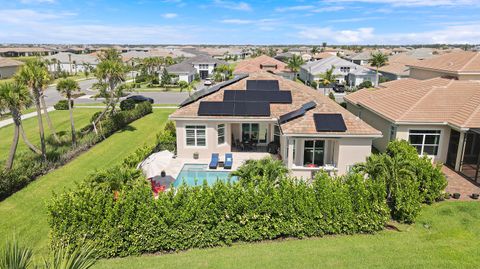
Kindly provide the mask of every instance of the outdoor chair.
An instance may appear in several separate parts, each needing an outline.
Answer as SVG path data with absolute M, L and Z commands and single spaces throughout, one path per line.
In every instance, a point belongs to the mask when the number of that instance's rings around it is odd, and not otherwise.
M 217 153 L 212 153 L 211 157 L 211 161 L 209 165 L 209 168 L 212 169 L 216 169 L 218 165 L 219 159 L 219 154 Z
M 231 169 L 233 164 L 233 157 L 232 153 L 226 153 L 225 156 L 224 169 Z

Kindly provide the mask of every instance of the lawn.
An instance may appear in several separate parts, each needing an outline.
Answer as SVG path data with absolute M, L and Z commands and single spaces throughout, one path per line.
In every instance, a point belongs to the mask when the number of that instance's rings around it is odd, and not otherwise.
M 150 255 L 100 261 L 94 268 L 100 269 L 113 268 L 120 269 L 181 268 L 478 268 L 480 241 L 480 202 L 461 202 L 455 201 L 441 203 L 425 207 L 422 212 L 416 224 L 411 226 L 400 226 L 402 231 L 386 231 L 373 235 L 336 236 L 299 240 L 291 240 L 277 241 L 254 244 L 237 244 L 232 247 L 227 247 L 207 249 L 197 249 L 176 254 L 156 255 Z
M 48 251 L 49 231 L 47 221 L 45 204 L 51 197 L 53 192 L 59 193 L 75 186 L 75 182 L 79 182 L 96 169 L 106 168 L 122 161 L 125 157 L 146 143 L 152 144 L 161 126 L 173 110 L 161 109 L 163 110 L 154 110 L 154 113 L 136 121 L 123 130 L 116 133 L 64 166 L 38 179 L 20 191 L 0 203 L 0 242 L 5 242 L 6 239 L 15 235 L 18 240 L 33 248 L 36 254 L 44 257 Z
M 0 129 L 0 165 L 7 159 L 10 146 L 12 141 L 14 128 L 12 123 L 11 124 Z M 70 130 L 70 125 L 69 112 L 65 110 L 66 111 L 55 111 L 49 112 L 50 117 L 57 132 L 68 131 Z M 22 123 L 28 138 L 34 145 L 39 145 L 40 141 L 38 133 L 38 125 L 36 116 L 31 118 L 23 120 Z M 77 130 L 88 124 L 92 115 L 99 110 L 98 108 L 92 109 L 85 109 L 74 109 L 74 119 Z M 18 155 L 19 153 L 30 151 L 21 138 L 20 138 L 17 150 Z M 46 136 L 51 134 L 51 133 L 47 125 L 46 120 L 44 120 Z

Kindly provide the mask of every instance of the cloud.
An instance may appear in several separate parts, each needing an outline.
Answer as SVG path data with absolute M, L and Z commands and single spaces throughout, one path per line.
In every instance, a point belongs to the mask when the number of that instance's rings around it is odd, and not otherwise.
M 223 8 L 235 10 L 250 11 L 252 10 L 252 8 L 248 3 L 244 2 L 225 1 L 223 0 L 214 0 L 213 3 L 213 5 Z
M 40 4 L 47 3 L 51 4 L 56 2 L 56 0 L 20 0 L 20 3 L 25 4 Z
M 175 13 L 165 13 L 161 15 L 163 18 L 170 19 L 175 18 L 179 15 Z
M 333 12 L 343 10 L 346 8 L 343 6 L 325 6 L 327 7 L 321 7 L 313 10 L 311 11 L 317 13 L 324 12 Z
M 398 7 L 402 6 L 405 7 L 416 7 L 425 6 L 429 7 L 442 6 L 452 6 L 479 5 L 478 0 L 325 0 L 325 2 L 338 3 L 344 2 L 353 3 L 366 3 L 389 4 Z
M 316 7 L 312 5 L 299 5 L 297 6 L 279 7 L 275 9 L 275 11 L 280 12 L 295 11 L 299 11 L 310 10 Z
M 228 24 L 232 24 L 241 25 L 250 24 L 254 22 L 255 21 L 250 20 L 238 19 L 223 19 L 225 20 L 221 20 L 220 22 Z
M 61 12 L 63 11 L 52 13 L 54 12 L 41 12 L 30 9 L 5 9 L 0 11 L 0 22 L 7 23 L 14 23 L 29 24 L 29 23 L 45 21 L 59 19 L 67 17 L 75 16 L 77 14 L 70 12 Z
M 343 44 L 359 44 L 372 39 L 374 36 L 374 28 L 360 28 L 352 30 L 334 30 L 329 27 L 309 27 L 305 28 L 299 32 L 299 36 L 304 39 L 311 40 L 319 41 L 332 40 L 338 43 Z
M 256 20 L 236 19 L 225 19 L 220 21 L 220 22 L 225 24 L 242 25 L 253 25 L 256 29 L 264 31 L 272 31 L 276 29 L 281 25 L 281 21 L 277 19 L 260 19 Z
M 381 19 L 383 17 L 356 17 L 354 18 L 348 18 L 336 19 L 328 20 L 329 23 L 348 23 L 355 22 L 368 21 L 377 19 Z

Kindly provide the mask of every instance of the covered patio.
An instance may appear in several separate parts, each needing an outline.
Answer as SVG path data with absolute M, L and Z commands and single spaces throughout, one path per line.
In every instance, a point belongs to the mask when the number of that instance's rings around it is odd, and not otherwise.
M 452 129 L 450 138 L 446 164 L 461 174 L 466 178 L 476 183 L 480 183 L 480 129 L 471 129 L 466 132 L 459 132 Z

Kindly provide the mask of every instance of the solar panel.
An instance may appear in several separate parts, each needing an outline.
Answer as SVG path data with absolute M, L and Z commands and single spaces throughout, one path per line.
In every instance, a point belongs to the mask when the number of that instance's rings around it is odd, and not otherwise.
M 211 102 L 203 101 L 199 103 L 198 115 L 201 116 L 222 116 L 233 115 L 234 113 L 234 106 L 233 102 Z
M 247 80 L 246 90 L 259 91 L 278 91 L 280 90 L 278 80 Z
M 302 108 L 307 111 L 316 107 L 316 103 L 313 101 L 306 103 L 302 105 Z
M 234 113 L 235 116 L 270 116 L 270 104 L 267 102 L 235 102 L 235 106 Z
M 216 102 L 204 101 L 199 103 L 198 115 L 201 116 L 270 116 L 270 106 L 268 102 Z
M 306 111 L 302 108 L 295 110 L 280 116 L 279 121 L 280 125 L 281 124 L 285 123 L 291 120 L 299 117 L 304 115 Z
M 340 114 L 314 114 L 314 120 L 317 133 L 318 132 L 345 132 L 347 129 L 342 115 Z
M 290 91 L 255 91 L 233 90 L 224 90 L 224 101 L 247 102 L 260 102 L 258 101 L 273 103 L 284 103 L 288 104 L 292 103 L 292 96 Z

